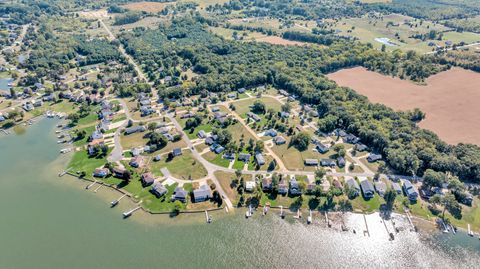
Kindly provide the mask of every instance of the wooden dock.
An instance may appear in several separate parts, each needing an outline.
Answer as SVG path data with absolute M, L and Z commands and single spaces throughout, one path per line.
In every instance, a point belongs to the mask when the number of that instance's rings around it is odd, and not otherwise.
M 86 188 L 87 190 L 94 186 L 97 182 L 98 181 L 95 181 L 90 184 L 86 186 Z
M 123 215 L 123 218 L 127 218 L 131 216 L 133 213 L 141 208 L 142 207 L 138 206 L 130 210 L 125 212 L 121 215 Z
M 115 207 L 120 201 L 121 199 L 127 196 L 127 194 L 123 194 L 122 196 L 115 200 L 114 200 L 110 203 L 111 207 Z
M 365 222 L 366 230 L 365 229 L 364 234 L 367 233 L 370 238 L 370 235 L 368 225 L 365 214 L 363 214 L 364 222 Z

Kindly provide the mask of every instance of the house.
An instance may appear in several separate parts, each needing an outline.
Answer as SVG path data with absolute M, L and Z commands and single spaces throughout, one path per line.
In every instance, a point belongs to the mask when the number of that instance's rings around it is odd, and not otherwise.
M 188 194 L 188 192 L 181 187 L 177 187 L 175 190 L 174 194 L 172 196 L 172 201 L 174 201 L 178 200 L 182 202 L 186 202 Z
M 172 150 L 172 154 L 174 157 L 182 155 L 182 151 L 181 148 L 175 148 Z
M 273 187 L 272 183 L 272 179 L 270 178 L 263 178 L 262 183 L 262 190 L 265 192 L 271 191 Z
M 205 185 L 200 186 L 199 188 L 193 191 L 193 194 L 194 202 L 202 202 L 207 200 L 211 198 L 212 196 L 211 191 L 209 186 L 205 184 Z
M 230 152 L 226 152 L 222 157 L 225 159 L 230 160 L 234 160 L 235 158 L 235 154 Z
M 238 93 L 243 93 L 247 90 L 244 88 L 240 88 L 239 90 L 238 88 Z
M 141 148 L 134 148 L 131 150 L 131 154 L 135 157 L 138 156 L 143 153 L 143 149 Z
M 41 99 L 37 99 L 33 101 L 33 106 L 35 107 L 39 107 L 43 105 L 43 101 Z
M 377 193 L 382 197 L 384 197 L 385 194 L 387 190 L 387 185 L 383 181 L 379 181 L 374 183 L 374 187 Z
M 90 135 L 92 136 L 90 136 L 92 140 L 101 139 L 103 138 L 103 133 L 98 130 L 96 130 Z
M 281 136 L 276 136 L 273 140 L 273 142 L 277 145 L 281 145 L 286 143 L 286 139 Z
M 360 138 L 359 138 L 352 134 L 347 134 L 344 138 L 345 142 L 348 143 L 352 144 L 356 144 L 360 142 Z
M 162 127 L 157 130 L 155 131 L 161 134 L 165 134 L 169 132 L 169 128 L 165 127 Z
M 232 99 L 236 98 L 237 94 L 235 93 L 229 93 L 227 96 L 227 97 Z
M 288 192 L 288 183 L 286 179 L 284 178 L 283 178 L 279 181 L 278 188 L 278 193 L 282 195 L 286 195 Z
M 294 196 L 301 195 L 302 193 L 300 189 L 299 185 L 295 177 L 292 177 L 290 181 L 290 187 L 289 189 L 290 195 Z
M 317 159 L 305 159 L 304 162 L 305 165 L 308 166 L 317 166 L 319 163 Z
M 141 116 L 144 117 L 148 116 L 154 113 L 156 111 L 150 106 L 141 106 L 140 108 Z
M 314 178 L 309 176 L 308 178 L 307 176 L 306 183 L 306 189 L 307 193 L 313 193 L 314 189 L 315 189 L 316 185 Z
M 173 141 L 174 139 L 174 138 L 171 134 L 167 133 L 164 133 L 163 136 L 169 141 Z
M 373 184 L 368 180 L 367 179 L 360 182 L 360 186 L 364 197 L 365 199 L 369 199 L 374 197 L 374 194 L 375 192 Z
M 133 158 L 132 158 L 129 163 L 132 167 L 137 168 L 143 167 L 144 163 L 144 160 L 142 156 L 137 156 Z
M 218 145 L 213 151 L 217 154 L 223 153 L 222 152 L 226 149 L 220 145 Z
M 277 136 L 277 131 L 273 129 L 268 129 L 270 130 L 265 131 L 265 136 L 269 136 L 273 137 Z
M 337 161 L 338 167 L 343 168 L 345 166 L 346 162 L 344 158 L 344 157 L 339 156 L 337 159 Z
M 158 198 L 166 194 L 168 191 L 164 185 L 159 182 L 155 183 L 150 191 Z
M 118 178 L 124 178 L 124 176 L 127 171 L 125 168 L 115 167 L 111 170 L 113 171 L 113 175 Z
M 365 145 L 360 143 L 355 145 L 355 150 L 361 152 L 365 151 L 369 148 Z
M 181 114 L 181 119 L 185 119 L 194 117 L 195 115 L 196 114 L 192 112 L 188 112 L 186 113 L 182 115 Z
M 382 159 L 382 155 L 378 154 L 371 153 L 367 158 L 368 162 L 373 163 L 371 162 L 375 162 Z
M 325 159 L 321 159 L 320 164 L 321 162 L 321 166 L 328 167 L 335 167 L 336 165 L 336 161 L 334 159 L 324 158 Z
M 254 181 L 246 181 L 245 186 L 245 190 L 249 192 L 253 192 L 254 189 L 256 185 L 256 182 Z
M 281 113 L 280 111 L 280 117 L 283 118 L 289 118 L 290 117 L 290 113 L 282 111 Z
M 247 115 L 248 117 L 257 122 L 259 122 L 261 119 L 258 115 L 252 112 L 248 112 Z
M 143 132 L 147 129 L 143 126 L 133 126 L 135 127 L 130 127 L 125 129 L 125 135 L 128 135 L 139 132 Z
M 98 153 L 99 147 L 101 147 L 105 144 L 104 143 L 103 139 L 98 139 L 96 140 L 92 140 L 87 146 L 87 151 L 89 156 L 90 156 L 94 155 Z
M 289 95 L 287 91 L 283 90 L 279 90 L 279 93 L 284 96 L 288 96 Z
M 353 191 L 355 196 L 358 196 L 360 191 L 360 188 L 357 182 L 354 178 L 348 178 L 350 179 L 346 180 L 346 183 L 349 189 Z
M 258 166 L 264 165 L 265 164 L 265 160 L 263 155 L 261 153 L 257 153 L 255 156 L 256 162 Z
M 51 94 L 45 95 L 43 96 L 42 100 L 47 102 L 49 101 L 53 101 L 55 97 L 55 96 L 52 92 Z
M 157 155 L 153 158 L 154 161 L 157 162 L 161 160 L 161 155 L 159 154 Z
M 197 134 L 197 138 L 198 137 L 202 139 L 206 138 L 207 135 L 205 131 L 204 130 L 200 130 Z
M 101 178 L 108 176 L 108 175 L 110 171 L 108 169 L 104 168 L 98 168 L 94 170 L 93 175 L 95 177 L 103 177 Z
M 238 156 L 238 160 L 241 161 L 246 162 L 244 163 L 248 163 L 251 157 L 251 155 L 246 153 L 240 153 Z
M 211 111 L 215 113 L 215 112 L 219 112 L 220 110 L 221 109 L 217 106 L 215 106 L 211 108 Z
M 318 143 L 316 147 L 317 151 L 322 154 L 324 154 L 328 152 L 329 151 L 329 147 L 321 143 Z
M 342 190 L 343 188 L 342 184 L 341 183 L 338 179 L 334 178 L 336 179 L 333 179 L 332 183 L 335 188 Z
M 215 140 L 215 136 L 210 136 L 205 139 L 205 144 L 208 145 L 212 145 L 214 144 L 216 139 Z
M 152 173 L 148 172 L 141 174 L 141 181 L 143 186 L 148 186 L 154 183 L 155 179 L 154 175 Z
M 412 201 L 416 201 L 418 197 L 418 193 L 415 189 L 413 185 L 410 181 L 406 180 L 404 181 L 403 182 L 403 190 L 406 196 Z
M 398 194 L 401 194 L 402 192 L 402 190 L 399 184 L 395 182 L 392 182 L 391 185 L 392 189 Z
M 23 102 L 22 108 L 26 111 L 28 112 L 34 110 L 34 108 L 33 104 L 29 102 L 25 102 L 24 104 Z
M 308 114 L 312 117 L 316 117 L 314 118 L 319 117 L 319 113 L 316 111 L 310 111 Z

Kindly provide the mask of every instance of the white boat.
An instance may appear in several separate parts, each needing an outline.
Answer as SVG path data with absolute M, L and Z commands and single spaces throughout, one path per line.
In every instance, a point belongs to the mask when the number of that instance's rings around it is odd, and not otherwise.
M 69 152 L 73 150 L 70 148 L 66 148 L 61 150 L 60 149 L 60 153 L 64 154 Z
M 311 224 L 312 222 L 312 212 L 310 209 L 309 216 L 307 218 L 307 224 Z
M 280 212 L 280 216 L 282 219 L 286 217 L 285 216 L 283 209 L 283 206 L 280 206 L 281 211 Z

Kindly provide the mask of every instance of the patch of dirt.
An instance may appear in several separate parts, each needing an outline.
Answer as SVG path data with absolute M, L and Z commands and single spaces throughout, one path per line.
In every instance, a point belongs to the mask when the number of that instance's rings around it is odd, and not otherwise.
M 263 42 L 273 44 L 281 45 L 285 45 L 290 46 L 295 45 L 299 46 L 308 45 L 308 44 L 303 42 L 293 41 L 287 40 L 277 36 L 266 36 L 268 37 L 264 37 L 256 39 L 257 42 Z
M 475 72 L 459 68 L 455 68 L 432 76 L 426 80 L 426 86 L 421 86 L 408 81 L 390 77 L 374 72 L 369 71 L 364 68 L 358 67 L 350 69 L 346 69 L 327 75 L 331 79 L 341 86 L 349 87 L 361 94 L 367 96 L 373 103 L 381 103 L 398 110 L 409 110 L 418 108 L 426 113 L 426 119 L 419 123 L 420 127 L 433 131 L 442 139 L 450 144 L 469 143 L 480 145 L 480 74 Z
M 123 5 L 123 7 L 130 10 L 139 11 L 144 11 L 148 12 L 155 13 L 162 11 L 166 6 L 176 4 L 173 2 L 149 2 L 143 1 L 145 2 L 136 2 Z

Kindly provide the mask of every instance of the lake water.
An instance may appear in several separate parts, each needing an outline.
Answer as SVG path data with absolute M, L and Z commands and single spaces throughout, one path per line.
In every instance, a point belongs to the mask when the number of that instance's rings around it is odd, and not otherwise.
M 9 91 L 11 87 L 7 85 L 9 84 L 9 83 L 13 81 L 13 79 L 11 78 L 0 78 L 0 91 Z
M 235 214 L 216 213 L 213 224 L 204 224 L 204 215 L 182 215 L 171 220 L 168 216 L 148 216 L 143 213 L 135 213 L 130 219 L 122 220 L 121 213 L 134 205 L 123 199 L 118 208 L 110 209 L 107 203 L 120 195 L 101 187 L 97 193 L 83 188 L 88 184 L 67 176 L 60 178 L 56 175 L 66 164 L 67 158 L 58 157 L 60 146 L 56 144 L 54 120 L 43 120 L 29 127 L 22 135 L 0 136 L 0 268 L 113 268 L 117 269 L 128 268 L 352 268 L 378 267 L 451 268 L 476 268 L 480 262 L 480 240 L 461 234 L 445 236 L 440 234 L 414 233 L 406 229 L 397 234 L 394 241 L 389 241 L 384 226 L 377 215 L 366 216 L 371 236 L 350 232 L 341 232 L 326 228 L 320 216 L 315 216 L 314 224 L 309 226 L 290 217 L 283 221 L 273 211 L 263 218 L 257 212 L 253 218 L 247 220 L 243 217 L 244 209 L 237 209 Z M 361 231 L 364 222 L 362 215 L 349 215 L 345 221 L 347 227 Z M 399 218 L 397 225 L 409 226 Z

